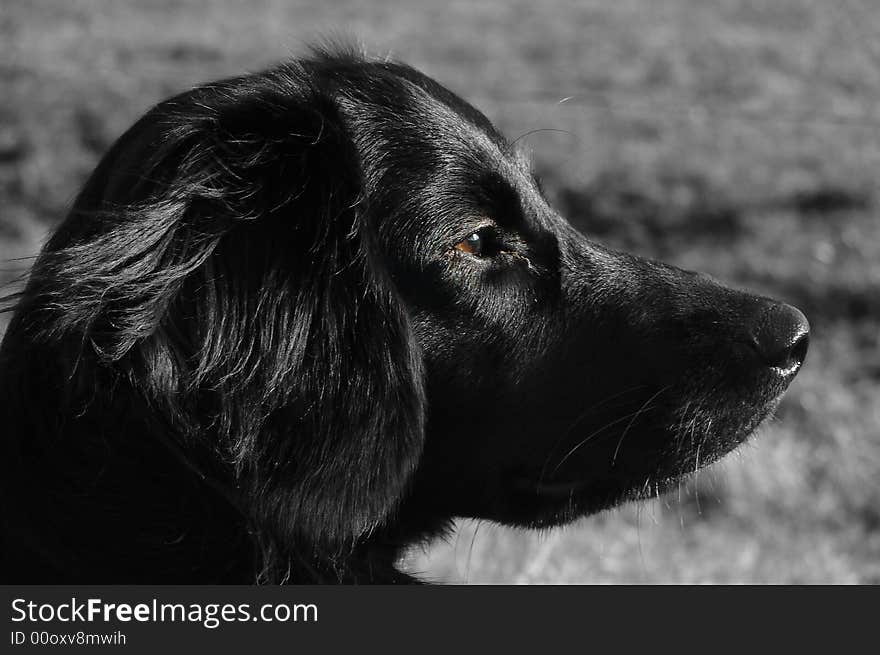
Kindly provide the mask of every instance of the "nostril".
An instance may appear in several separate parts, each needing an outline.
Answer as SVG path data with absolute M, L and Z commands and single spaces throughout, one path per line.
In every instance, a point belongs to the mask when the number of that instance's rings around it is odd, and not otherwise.
M 766 365 L 780 369 L 785 373 L 793 373 L 802 365 L 808 349 L 809 339 L 809 323 L 803 313 L 795 307 L 780 303 L 774 303 L 763 314 L 754 334 L 753 346 Z
M 789 367 L 795 365 L 799 366 L 803 364 L 808 350 L 809 340 L 809 332 L 805 332 L 798 338 L 792 348 L 787 362 Z

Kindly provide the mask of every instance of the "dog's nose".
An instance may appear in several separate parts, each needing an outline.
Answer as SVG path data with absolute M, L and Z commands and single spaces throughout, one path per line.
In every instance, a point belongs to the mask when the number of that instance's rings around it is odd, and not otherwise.
M 807 319 L 803 313 L 793 306 L 782 303 L 773 303 L 763 312 L 754 328 L 750 344 L 765 365 L 780 369 L 782 373 L 787 375 L 795 373 L 801 366 L 807 353 L 810 327 Z

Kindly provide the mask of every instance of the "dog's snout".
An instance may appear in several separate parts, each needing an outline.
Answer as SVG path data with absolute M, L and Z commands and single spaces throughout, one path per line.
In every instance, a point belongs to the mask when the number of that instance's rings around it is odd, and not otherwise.
M 750 344 L 765 365 L 779 369 L 786 374 L 791 374 L 797 371 L 804 361 L 808 347 L 810 326 L 806 316 L 795 307 L 782 303 L 773 303 L 761 314 L 759 319 L 752 329 Z

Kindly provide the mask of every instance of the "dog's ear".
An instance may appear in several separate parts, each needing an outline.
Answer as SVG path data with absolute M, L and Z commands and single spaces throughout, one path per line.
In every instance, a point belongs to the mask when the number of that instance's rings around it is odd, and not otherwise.
M 40 257 L 31 278 L 29 328 L 35 339 L 73 338 L 102 366 L 120 369 L 154 409 L 195 438 L 212 438 L 234 471 L 241 496 L 273 543 L 297 540 L 345 546 L 379 525 L 394 509 L 422 452 L 424 412 L 421 361 L 406 314 L 383 266 L 384 258 L 367 215 L 357 150 L 332 95 L 308 81 L 307 72 L 290 67 L 197 89 L 157 106 L 114 146 L 82 192 L 70 216 Z

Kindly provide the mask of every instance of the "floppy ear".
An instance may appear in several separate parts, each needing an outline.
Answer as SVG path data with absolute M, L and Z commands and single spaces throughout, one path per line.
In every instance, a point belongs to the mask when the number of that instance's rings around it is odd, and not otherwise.
M 304 70 L 289 66 L 256 76 L 205 86 L 159 105 L 116 144 L 80 195 L 70 216 L 39 259 L 31 279 L 29 329 L 35 339 L 75 339 L 101 366 L 117 368 L 145 399 L 187 438 L 213 440 L 218 454 L 231 464 L 243 502 L 276 552 L 294 541 L 345 546 L 379 525 L 396 506 L 422 451 L 424 414 L 421 361 L 405 311 L 385 271 L 362 191 L 357 152 L 332 97 L 307 83 Z

